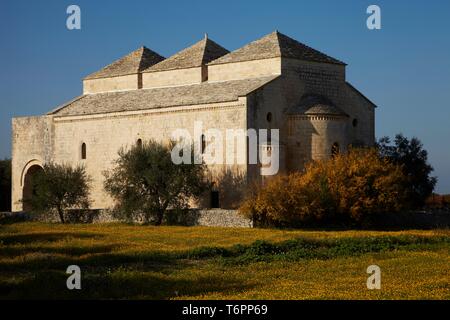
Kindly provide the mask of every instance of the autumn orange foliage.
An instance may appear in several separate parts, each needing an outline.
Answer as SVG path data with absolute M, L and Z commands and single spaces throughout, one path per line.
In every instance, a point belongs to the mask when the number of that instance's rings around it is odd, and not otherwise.
M 340 154 L 328 160 L 311 162 L 302 173 L 292 173 L 288 175 L 280 175 L 269 180 L 263 187 L 259 188 L 243 202 L 239 211 L 246 216 L 253 218 L 257 224 L 286 225 L 305 224 L 309 222 L 332 222 L 336 221 L 355 222 L 360 222 L 378 213 L 397 212 L 407 207 L 405 185 L 406 179 L 400 167 L 380 157 L 375 149 L 353 149 L 345 154 Z

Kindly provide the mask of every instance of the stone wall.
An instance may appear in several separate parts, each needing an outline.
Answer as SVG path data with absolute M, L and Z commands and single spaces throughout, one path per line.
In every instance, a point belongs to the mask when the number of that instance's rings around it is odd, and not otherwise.
M 213 65 L 208 66 L 208 81 L 222 81 L 252 78 L 281 74 L 281 58 L 272 58 L 270 59 L 264 59 L 241 62 L 229 63 Z
M 169 225 L 198 226 L 225 227 L 238 227 L 253 228 L 253 222 L 239 214 L 237 210 L 215 209 L 201 209 L 199 210 L 194 209 L 176 213 L 168 213 L 162 224 Z M 120 222 L 115 218 L 110 210 L 91 210 L 83 212 L 74 210 L 66 218 L 69 223 L 105 223 Z M 3 221 L 35 221 L 56 223 L 60 222 L 57 213 L 43 216 L 21 212 L 19 213 L 4 213 L 0 214 L 0 223 Z M 142 220 L 137 219 L 134 223 L 142 223 Z
M 22 207 L 21 201 L 24 184 L 25 176 L 29 168 L 36 165 L 41 167 L 45 163 L 53 160 L 54 125 L 51 116 L 40 116 L 38 117 L 21 117 L 12 119 L 12 207 L 12 211 L 20 211 Z
M 129 75 L 121 76 L 107 78 L 91 79 L 83 80 L 83 94 L 87 94 L 113 91 L 132 90 L 139 89 L 141 80 L 141 74 L 133 74 Z
M 288 143 L 288 166 L 290 170 L 302 170 L 309 161 L 314 160 L 321 160 L 329 158 L 331 156 L 332 145 L 336 143 L 338 144 L 340 152 L 346 152 L 349 141 L 347 133 L 347 117 L 319 116 L 292 116 L 288 121 L 289 134 Z
M 289 169 L 302 169 L 305 163 L 312 159 L 319 159 L 329 156 L 332 143 L 338 142 L 343 152 L 349 144 L 356 143 L 373 144 L 375 139 L 374 128 L 374 106 L 357 91 L 345 82 L 345 66 L 279 58 L 274 58 L 207 66 L 208 81 L 215 82 L 280 74 L 277 78 L 246 96 L 235 101 L 209 104 L 177 106 L 139 111 L 129 111 L 77 116 L 45 116 L 13 119 L 13 211 L 19 211 L 23 208 L 18 202 L 22 196 L 24 174 L 31 165 L 40 165 L 49 161 L 85 166 L 88 174 L 92 177 L 92 197 L 94 210 L 112 207 L 112 201 L 103 189 L 104 171 L 111 168 L 120 148 L 130 146 L 141 140 L 154 139 L 158 141 L 167 141 L 175 129 L 185 129 L 194 137 L 194 121 L 203 121 L 203 130 L 215 128 L 224 132 L 228 129 L 280 129 L 279 142 L 283 153 L 280 164 L 280 172 Z M 200 68 L 144 73 L 140 82 L 139 74 L 103 79 L 84 80 L 84 93 L 120 90 L 129 90 L 143 87 L 178 85 L 206 80 L 205 70 Z M 288 120 L 285 111 L 296 104 L 306 92 L 326 95 L 350 116 L 344 119 L 316 118 Z M 260 177 L 260 166 L 243 164 L 234 166 L 210 165 L 211 175 L 218 176 L 223 172 L 229 170 L 243 177 L 244 183 Z M 220 190 L 222 205 L 228 208 L 236 208 L 236 187 L 231 186 L 226 190 Z M 87 149 L 87 159 L 81 159 L 81 146 L 85 142 Z M 226 148 L 224 155 L 234 154 L 238 151 Z M 247 144 L 238 148 L 247 155 Z M 357 125 L 351 125 L 356 118 Z M 272 116 L 268 122 L 268 113 Z M 222 139 L 225 145 L 225 133 Z
M 13 124 L 13 200 L 16 204 L 22 197 L 22 186 L 21 181 L 28 162 L 35 160 L 41 165 L 46 162 L 51 161 L 73 165 L 84 165 L 87 172 L 92 178 L 91 190 L 92 208 L 109 208 L 112 204 L 112 200 L 103 189 L 104 171 L 113 167 L 113 162 L 118 156 L 118 152 L 121 147 L 128 147 L 136 143 L 138 139 L 146 140 L 151 139 L 167 142 L 175 129 L 186 129 L 194 139 L 194 121 L 202 121 L 204 131 L 214 127 L 225 132 L 226 129 L 246 129 L 246 112 L 245 101 L 236 101 L 227 103 L 159 109 L 129 113 L 115 113 L 92 116 L 19 118 Z M 210 165 L 210 171 L 217 175 L 226 170 L 238 171 L 245 176 L 246 165 L 240 165 L 232 167 L 224 165 Z M 86 159 L 81 159 L 81 146 L 84 142 L 86 146 L 87 155 Z M 224 156 L 229 152 L 238 153 L 238 146 L 233 150 L 225 149 Z M 23 209 L 19 202 L 12 211 L 19 211 Z
M 374 221 L 372 227 L 377 230 L 396 230 L 419 229 L 445 229 L 450 227 L 450 212 L 447 210 L 430 210 L 394 213 L 378 216 Z M 169 221 L 165 221 L 165 225 L 202 226 L 225 227 L 239 227 L 250 228 L 254 227 L 253 222 L 238 214 L 237 210 L 212 209 L 208 210 L 191 210 L 181 213 L 173 218 Z M 0 212 L 0 225 L 28 221 L 34 221 L 60 223 L 57 215 L 43 217 L 21 212 Z M 119 222 L 111 214 L 110 210 L 91 210 L 80 223 L 106 223 Z
M 299 101 L 301 92 L 300 88 L 301 84 L 298 79 L 289 79 L 283 76 L 280 76 L 248 96 L 247 126 L 256 130 L 263 129 L 271 130 L 272 129 L 279 129 L 279 173 L 285 172 L 287 168 L 286 165 L 287 124 L 287 119 L 284 111 L 295 103 Z M 258 181 L 262 181 L 263 179 L 260 174 L 260 165 L 248 165 L 249 180 Z
M 349 116 L 341 134 L 345 134 L 346 138 L 348 144 L 358 144 L 373 145 L 375 141 L 375 106 L 351 86 L 346 81 L 345 66 L 332 64 L 304 61 L 282 58 L 282 72 L 287 82 L 292 81 L 299 81 L 298 88 L 302 95 L 308 93 L 324 95 L 330 99 Z M 353 125 L 355 119 L 355 125 Z
M 253 227 L 253 223 L 251 220 L 244 217 L 237 212 L 237 210 L 215 209 L 202 209 L 198 210 L 191 210 L 178 215 L 175 219 L 172 218 L 171 224 L 191 226 L 204 226 L 227 227 L 244 227 L 249 228 Z
M 189 68 L 163 71 L 147 72 L 142 73 L 143 88 L 150 88 L 170 86 L 176 86 L 201 83 L 204 77 L 203 74 L 203 67 L 196 67 L 194 68 Z
M 346 103 L 349 107 L 348 111 L 351 116 L 349 120 L 349 137 L 353 143 L 361 143 L 367 145 L 373 145 L 375 142 L 375 106 L 354 89 L 347 84 L 343 90 Z M 356 118 L 357 124 L 355 127 L 352 123 Z

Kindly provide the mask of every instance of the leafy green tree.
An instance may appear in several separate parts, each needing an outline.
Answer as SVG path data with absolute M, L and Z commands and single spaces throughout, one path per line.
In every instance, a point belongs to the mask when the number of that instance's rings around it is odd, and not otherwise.
M 198 197 L 206 189 L 205 168 L 204 164 L 186 164 L 176 164 L 172 161 L 171 152 L 176 143 L 161 144 L 152 140 L 140 144 L 136 144 L 128 150 L 123 148 L 119 150 L 119 156 L 113 169 L 105 172 L 105 189 L 116 201 L 116 212 L 121 217 L 131 221 L 142 214 L 146 223 L 153 222 L 157 225 L 161 225 L 166 209 L 186 209 L 190 199 Z
M 37 171 L 33 177 L 33 193 L 29 199 L 22 200 L 31 207 L 33 212 L 47 213 L 54 210 L 58 213 L 61 222 L 65 224 L 65 216 L 68 209 L 88 209 L 90 204 L 89 197 L 90 179 L 83 166 L 72 167 L 66 164 L 61 165 L 53 163 L 44 164 L 43 170 Z
M 382 137 L 377 143 L 378 148 L 381 156 L 389 159 L 396 164 L 401 165 L 408 180 L 407 189 L 409 202 L 411 206 L 415 208 L 422 207 L 425 203 L 427 199 L 432 193 L 437 182 L 437 178 L 430 176 L 433 168 L 428 162 L 428 154 L 420 140 L 414 137 L 410 140 L 401 134 L 395 136 L 394 142 L 392 145 L 389 137 Z
M 11 211 L 11 159 L 0 160 L 0 211 Z

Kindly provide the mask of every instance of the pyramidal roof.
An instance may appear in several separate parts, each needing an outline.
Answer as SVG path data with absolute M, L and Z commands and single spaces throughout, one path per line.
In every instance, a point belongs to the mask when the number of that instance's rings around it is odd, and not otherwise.
M 345 65 L 346 64 L 323 53 L 293 39 L 277 31 L 275 31 L 267 35 L 240 48 L 209 63 L 209 65 L 229 63 L 263 59 L 278 57 L 282 57 L 310 61 L 311 61 Z
M 91 74 L 83 79 L 91 79 L 120 76 L 139 73 L 145 69 L 165 59 L 164 57 L 153 51 L 143 46 L 136 50 L 108 65 L 100 70 Z
M 169 70 L 197 67 L 208 63 L 213 60 L 225 55 L 229 53 L 229 51 L 210 39 L 205 35 L 204 39 L 162 61 L 148 68 L 143 72 L 151 72 Z

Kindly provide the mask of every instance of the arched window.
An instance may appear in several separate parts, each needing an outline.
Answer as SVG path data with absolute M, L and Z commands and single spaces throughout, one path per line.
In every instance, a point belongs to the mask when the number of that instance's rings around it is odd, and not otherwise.
M 332 157 L 333 157 L 339 154 L 340 150 L 339 144 L 340 143 L 337 142 L 333 143 L 333 144 L 331 148 L 331 153 Z
M 272 113 L 270 112 L 268 113 L 267 114 L 266 119 L 268 123 L 269 121 L 269 124 L 272 120 Z
M 138 148 L 142 148 L 142 139 L 139 138 L 136 143 L 136 144 Z
M 84 143 L 82 143 L 81 148 L 81 159 L 84 159 L 82 160 L 86 159 L 86 144 Z
M 353 127 L 357 127 L 358 123 L 358 121 L 355 117 L 355 119 L 353 119 L 352 123 Z
M 205 152 L 206 146 L 206 141 L 205 136 L 203 133 L 201 136 L 201 153 L 203 154 Z

